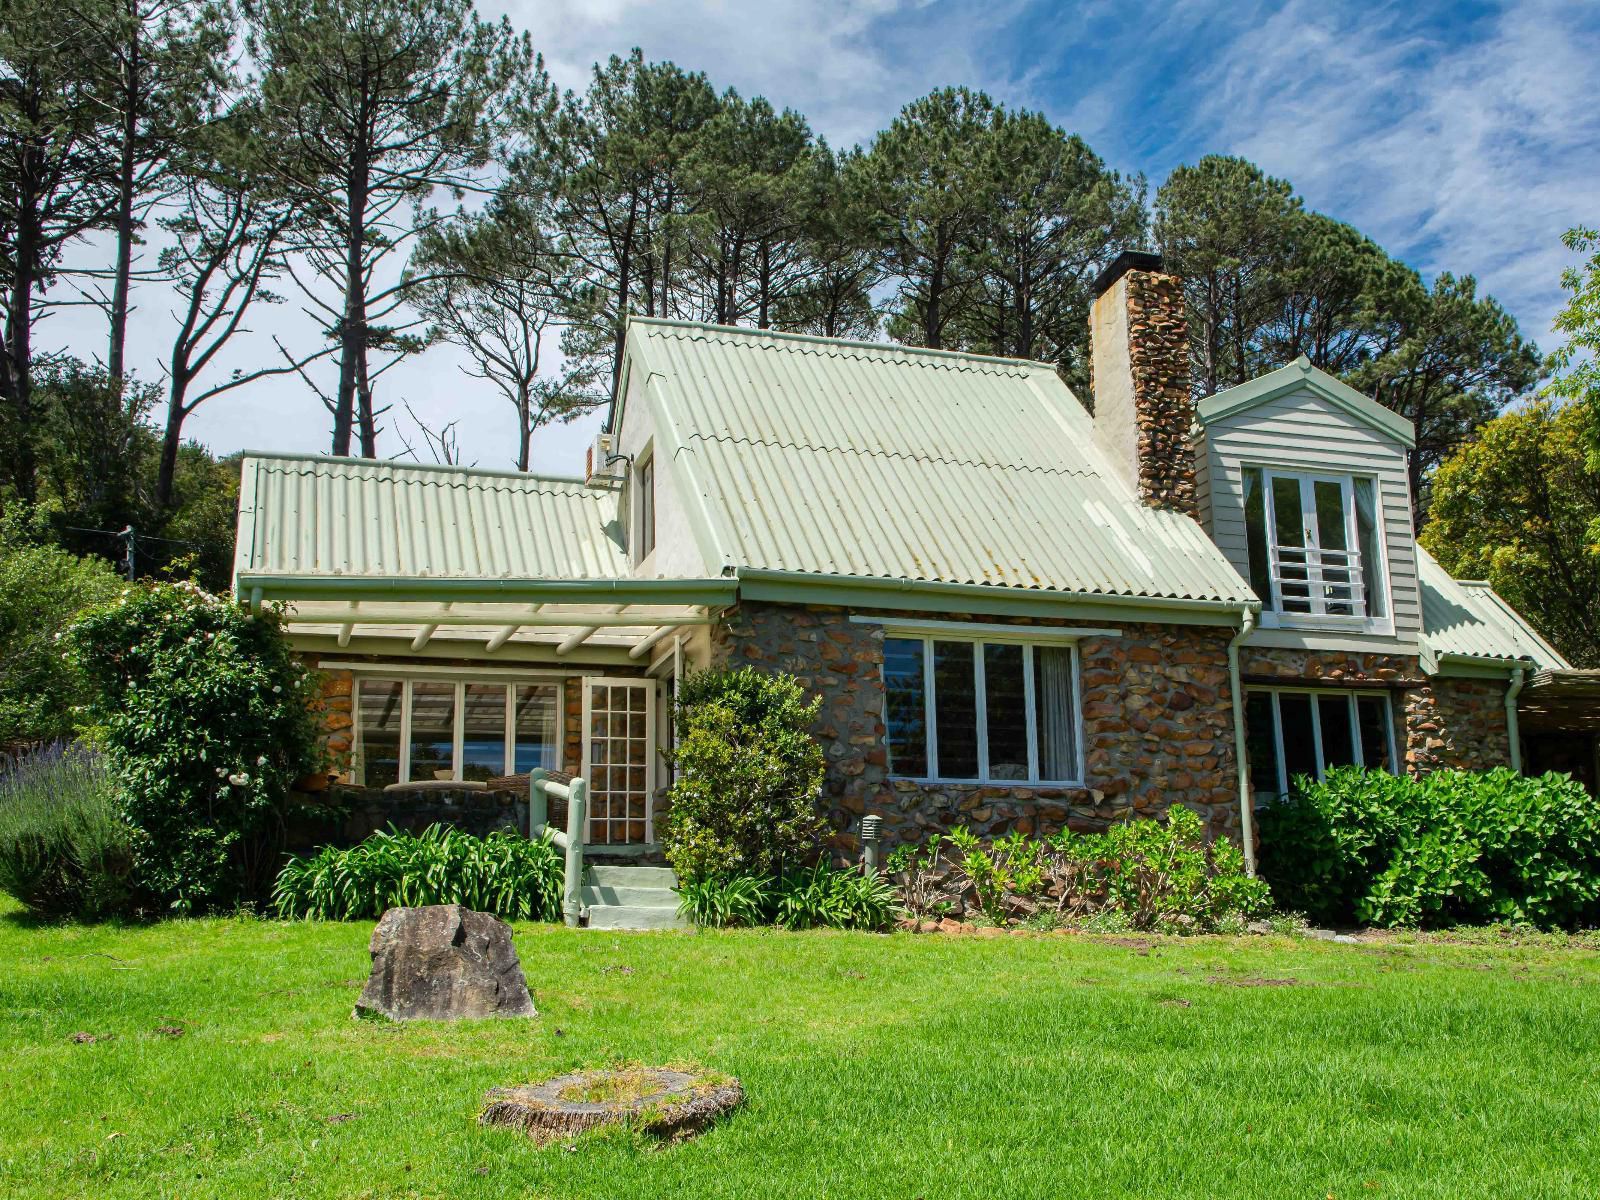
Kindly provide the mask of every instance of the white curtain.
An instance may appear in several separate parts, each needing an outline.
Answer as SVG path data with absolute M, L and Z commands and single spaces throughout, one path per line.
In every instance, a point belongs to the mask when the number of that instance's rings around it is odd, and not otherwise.
M 1073 702 L 1072 651 L 1067 647 L 1036 646 L 1035 651 L 1036 726 L 1039 746 L 1039 769 L 1041 778 L 1048 781 L 1076 780 L 1079 774 L 1077 759 L 1075 707 Z

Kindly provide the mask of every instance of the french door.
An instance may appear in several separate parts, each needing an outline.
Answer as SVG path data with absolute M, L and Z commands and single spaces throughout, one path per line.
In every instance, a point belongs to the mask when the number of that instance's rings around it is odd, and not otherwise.
M 1352 478 L 1270 473 L 1267 500 L 1270 527 L 1273 532 L 1271 551 L 1276 607 L 1285 612 L 1329 616 L 1366 617 Z
M 649 843 L 653 841 L 653 797 L 656 784 L 655 685 L 654 680 L 593 678 L 584 680 L 582 717 L 584 774 L 589 786 L 588 843 L 600 845 Z

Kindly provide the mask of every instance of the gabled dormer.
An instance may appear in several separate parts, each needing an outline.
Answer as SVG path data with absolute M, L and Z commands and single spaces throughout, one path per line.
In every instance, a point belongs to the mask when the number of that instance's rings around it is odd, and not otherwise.
M 1196 473 L 1200 518 L 1215 542 L 1263 601 L 1262 629 L 1286 631 L 1307 644 L 1361 644 L 1413 652 L 1421 620 L 1407 454 L 1416 442 L 1411 423 L 1301 358 L 1286 367 L 1201 401 L 1196 411 Z

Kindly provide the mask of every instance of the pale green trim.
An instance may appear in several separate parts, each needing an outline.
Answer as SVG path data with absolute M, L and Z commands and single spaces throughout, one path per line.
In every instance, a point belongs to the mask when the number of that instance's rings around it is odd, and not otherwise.
M 1425 649 L 1420 659 L 1420 664 L 1425 674 L 1431 677 L 1444 677 L 1507 680 L 1518 670 L 1534 666 L 1532 658 L 1496 657 L 1478 657 L 1453 654 L 1435 655 Z
M 420 660 L 463 660 L 490 665 L 522 664 L 564 677 L 591 675 L 637 664 L 627 656 L 628 647 L 585 642 L 580 653 L 557 657 L 554 642 L 509 642 L 493 652 L 486 651 L 483 639 L 434 639 L 420 650 L 411 650 L 412 636 L 354 636 L 348 644 L 340 647 L 335 632 L 323 634 L 295 631 L 292 618 L 286 635 L 292 650 L 343 662 L 358 654 L 384 658 L 390 664 L 416 663 Z M 392 671 L 404 671 L 401 665 L 392 665 Z
M 692 580 L 633 578 L 576 580 L 445 578 L 256 574 L 241 574 L 236 581 L 236 589 L 260 589 L 265 600 L 386 599 L 397 601 L 446 600 L 458 603 L 504 603 L 533 602 L 545 604 L 586 603 L 598 600 L 621 602 L 627 596 L 636 604 L 725 606 L 734 602 L 738 583 L 733 578 Z
M 1080 593 L 906 579 L 826 575 L 740 568 L 737 573 L 740 599 L 795 604 L 811 603 L 862 609 L 917 610 L 954 613 L 1152 622 L 1235 626 L 1246 608 L 1258 609 L 1259 602 Z
M 1302 356 L 1289 365 L 1201 400 L 1196 408 L 1197 421 L 1204 426 L 1302 389 L 1307 389 L 1353 417 L 1411 448 L 1416 446 L 1415 425 L 1329 374 L 1314 367 Z

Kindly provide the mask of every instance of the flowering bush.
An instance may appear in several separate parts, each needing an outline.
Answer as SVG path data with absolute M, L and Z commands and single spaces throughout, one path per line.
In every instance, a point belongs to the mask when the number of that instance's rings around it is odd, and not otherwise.
M 186 912 L 226 907 L 264 892 L 290 784 L 315 764 L 315 731 L 310 705 L 314 693 L 310 676 L 292 657 L 274 609 L 257 614 L 188 583 L 129 586 L 117 599 L 86 614 L 67 634 L 68 651 L 88 680 L 92 697 L 88 712 L 112 773 L 117 807 L 134 832 L 134 878 L 149 900 Z

